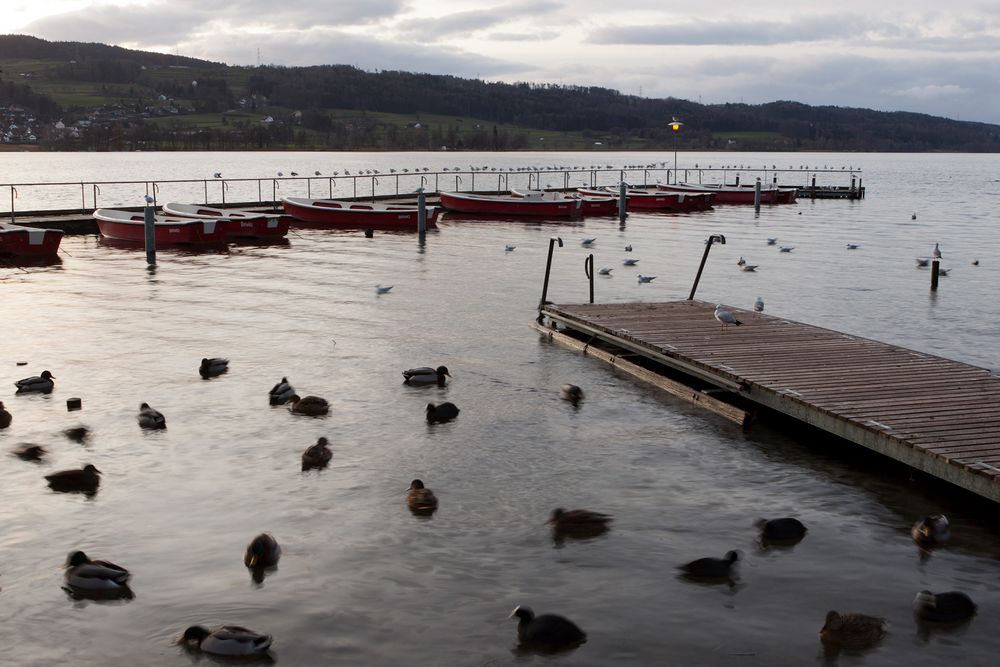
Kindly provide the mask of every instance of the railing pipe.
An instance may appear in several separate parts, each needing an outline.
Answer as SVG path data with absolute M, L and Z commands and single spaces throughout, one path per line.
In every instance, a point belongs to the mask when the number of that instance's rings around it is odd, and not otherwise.
M 688 300 L 694 300 L 695 293 L 697 288 L 712 245 L 717 242 L 724 245 L 726 242 L 724 235 L 720 234 L 713 234 L 705 242 L 706 247 L 702 258 L 691 290 L 689 295 Z
M 536 322 L 541 323 L 543 319 L 541 310 L 547 302 L 547 293 L 549 282 L 554 246 L 557 241 L 560 248 L 564 246 L 561 237 L 550 237 L 547 259 L 543 283 L 543 288 L 541 297 L 538 308 L 539 312 Z

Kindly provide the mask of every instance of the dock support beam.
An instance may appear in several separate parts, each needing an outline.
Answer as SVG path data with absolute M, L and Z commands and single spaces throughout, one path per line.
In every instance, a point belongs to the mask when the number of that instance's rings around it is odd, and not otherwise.
M 705 250 L 698 269 L 688 300 L 694 300 L 695 294 L 712 245 L 717 242 L 724 245 L 726 242 L 724 235 L 718 234 L 716 235 L 712 235 L 705 241 Z

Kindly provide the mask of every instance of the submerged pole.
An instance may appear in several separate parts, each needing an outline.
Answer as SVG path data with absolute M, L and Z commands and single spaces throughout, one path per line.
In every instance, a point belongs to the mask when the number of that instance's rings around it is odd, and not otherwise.
M 624 226 L 627 215 L 627 184 L 624 180 L 619 183 L 619 190 L 618 213 L 620 224 Z
M 724 245 L 726 242 L 724 235 L 718 234 L 713 234 L 705 242 L 706 245 L 705 250 L 698 269 L 688 300 L 694 300 L 695 293 L 697 288 L 712 245 L 717 242 Z
M 156 266 L 155 230 L 155 215 L 154 208 L 151 201 L 152 198 L 147 196 L 147 203 L 144 209 L 144 218 L 145 244 L 147 264 L 150 266 Z
M 547 293 L 549 282 L 554 246 L 557 241 L 560 248 L 564 246 L 561 237 L 551 237 L 549 241 L 549 245 L 541 298 L 538 308 L 539 312 L 536 321 L 540 324 L 543 318 L 541 312 L 541 310 L 546 303 Z
M 932 262 L 931 271 L 931 284 L 930 288 L 932 292 L 936 292 L 938 287 L 938 283 L 940 266 L 940 260 L 935 258 Z
M 759 214 L 761 205 L 761 181 L 759 177 L 756 180 L 754 192 L 754 204 L 755 212 Z

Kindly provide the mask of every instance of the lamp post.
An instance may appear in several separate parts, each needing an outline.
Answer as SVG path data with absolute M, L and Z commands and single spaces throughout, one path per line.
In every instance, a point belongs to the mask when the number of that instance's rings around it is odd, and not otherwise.
M 675 117 L 672 117 L 672 120 L 669 126 L 672 132 L 673 137 L 674 159 L 674 183 L 678 183 L 677 176 L 677 148 L 676 143 L 677 139 L 677 135 L 684 124 Z

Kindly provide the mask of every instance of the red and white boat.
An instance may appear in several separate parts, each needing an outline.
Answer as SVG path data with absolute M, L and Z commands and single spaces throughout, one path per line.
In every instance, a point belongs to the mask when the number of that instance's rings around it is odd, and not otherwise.
M 719 184 L 701 184 L 680 183 L 676 184 L 660 184 L 658 189 L 666 191 L 690 193 L 714 193 L 716 202 L 722 204 L 753 204 L 755 197 L 755 186 L 727 186 Z M 761 189 L 761 204 L 768 204 L 791 203 L 795 201 L 797 190 L 793 188 L 781 188 L 777 186 L 768 186 L 764 185 Z
M 213 219 L 225 219 L 232 222 L 231 232 L 234 237 L 267 239 L 285 237 L 288 231 L 289 220 L 280 214 L 272 214 L 235 209 L 224 209 L 194 204 L 168 203 L 162 206 L 162 210 L 167 215 L 184 218 Z
M 214 219 L 186 218 L 157 215 L 154 219 L 154 236 L 156 244 L 186 244 L 225 243 L 232 234 L 235 223 L 227 219 Z M 101 208 L 94 211 L 93 215 L 102 236 L 113 240 L 145 243 L 145 228 L 144 213 Z
M 574 218 L 582 216 L 582 200 L 569 198 L 551 199 L 539 197 L 520 197 L 512 195 L 485 195 L 469 193 L 439 192 L 441 204 L 450 211 L 474 214 L 520 217 Z
M 607 193 L 600 195 L 586 195 L 579 193 L 553 191 L 511 189 L 511 195 L 517 197 L 528 199 L 541 199 L 554 201 L 579 199 L 581 203 L 581 214 L 585 216 L 594 215 L 613 215 L 617 213 L 617 200 Z
M 17 257 L 40 258 L 56 256 L 64 233 L 62 230 L 36 228 L 7 223 L 0 223 L 0 255 Z
M 626 192 L 627 210 L 634 210 L 674 212 L 688 212 L 706 210 L 711 208 L 715 198 L 712 193 L 678 193 L 630 188 Z M 579 192 L 588 195 L 596 195 L 601 194 L 613 196 L 616 200 L 619 194 L 611 189 L 603 190 L 596 190 L 585 188 L 578 188 Z
M 341 200 L 282 197 L 284 212 L 307 226 L 323 228 L 367 228 L 385 230 L 417 231 L 419 210 L 416 205 L 404 204 L 369 203 Z M 440 209 L 434 206 L 426 206 L 426 228 L 436 227 L 436 222 Z

